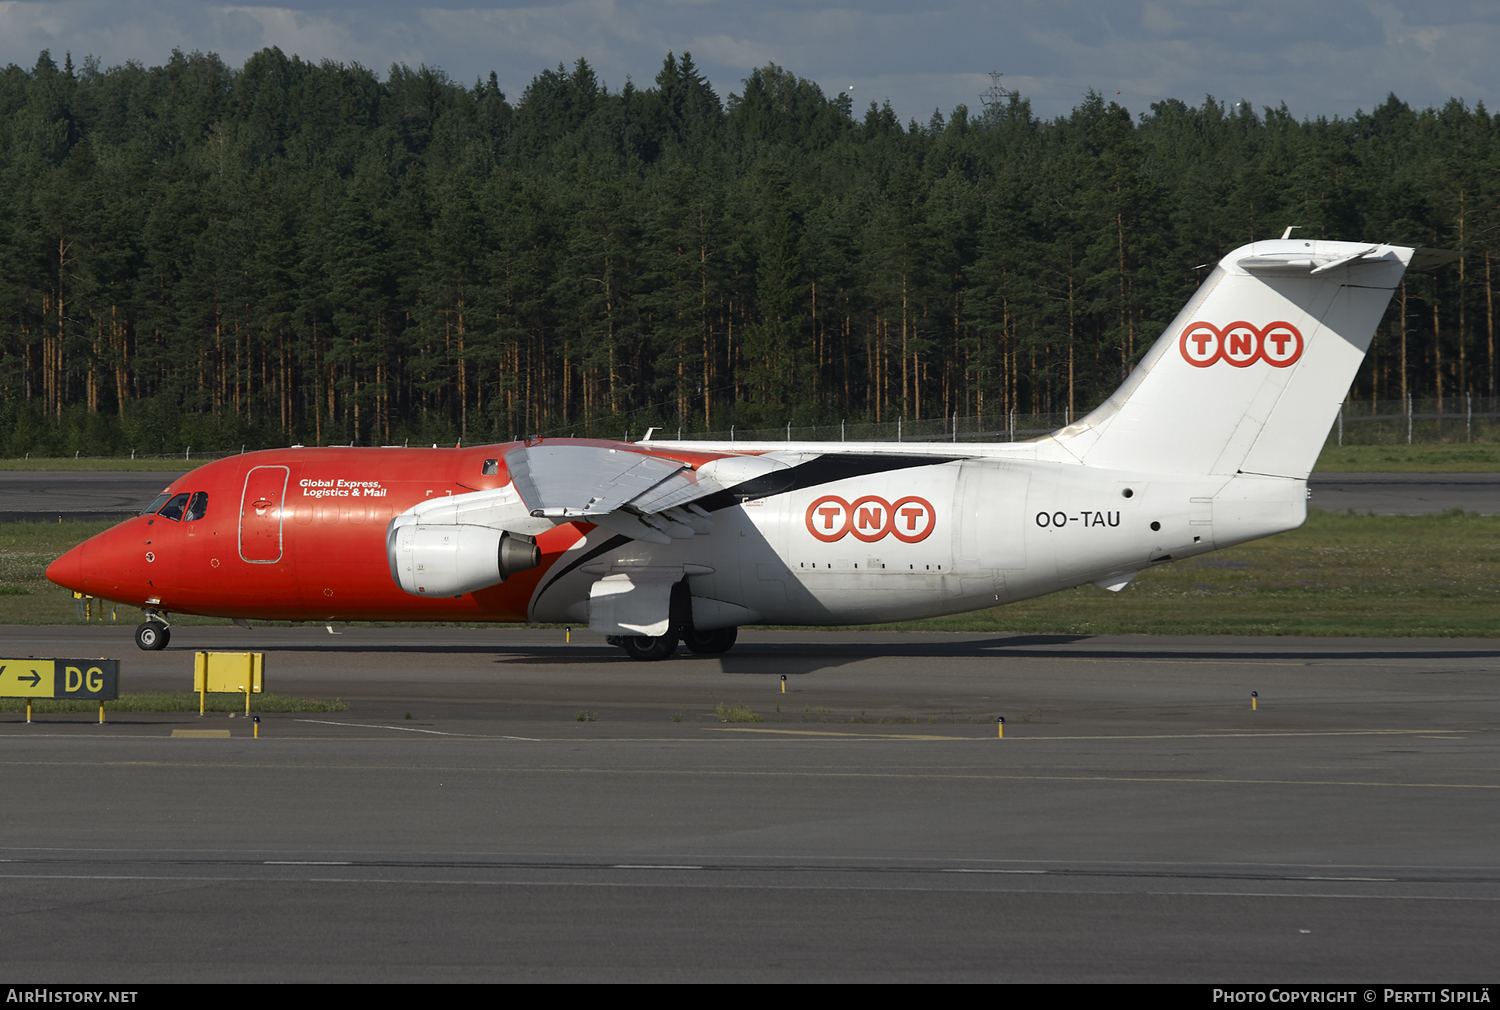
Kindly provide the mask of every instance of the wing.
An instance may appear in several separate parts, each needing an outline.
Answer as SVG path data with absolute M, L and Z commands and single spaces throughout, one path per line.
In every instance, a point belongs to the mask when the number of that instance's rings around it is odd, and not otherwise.
M 696 468 L 679 461 L 622 447 L 615 449 L 597 445 L 543 444 L 514 449 L 505 456 L 512 483 L 499 488 L 421 501 L 392 522 L 392 528 L 404 525 L 479 525 L 532 536 L 560 523 L 581 519 L 625 536 L 662 544 L 707 533 L 714 527 L 707 510 L 694 503 L 773 472 L 789 469 L 789 463 L 771 456 L 733 455 L 712 460 Z
M 693 504 L 697 500 L 716 493 L 759 474 L 787 467 L 784 462 L 756 457 L 731 457 L 734 467 L 721 467 L 718 459 L 697 469 L 673 459 L 630 450 L 592 445 L 545 444 L 514 449 L 504 457 L 516 491 L 533 517 L 564 521 L 583 519 L 626 536 L 663 544 L 709 532 L 713 527 L 707 511 Z

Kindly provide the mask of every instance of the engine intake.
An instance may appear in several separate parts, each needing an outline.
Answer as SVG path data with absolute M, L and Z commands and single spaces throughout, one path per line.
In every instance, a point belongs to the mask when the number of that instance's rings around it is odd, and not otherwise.
M 532 537 L 487 527 L 470 525 L 393 525 L 388 532 L 388 556 L 393 580 L 404 592 L 425 597 L 458 596 L 502 583 L 515 574 L 537 567 L 541 561 L 540 551 Z

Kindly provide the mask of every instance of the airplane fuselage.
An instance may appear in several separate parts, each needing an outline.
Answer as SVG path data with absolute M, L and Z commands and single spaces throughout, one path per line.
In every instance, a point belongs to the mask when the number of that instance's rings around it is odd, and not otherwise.
M 1091 583 L 1117 590 L 1140 570 L 1294 528 L 1306 520 L 1306 480 L 1388 302 L 1410 264 L 1437 265 L 1457 254 L 1403 247 L 1284 238 L 1250 243 L 1225 256 L 1112 396 L 1079 420 L 1034 442 L 985 444 L 609 442 L 557 438 L 462 449 L 293 448 L 245 454 L 207 465 L 175 481 L 150 512 L 86 542 L 51 565 L 48 577 L 79 592 L 148 609 L 248 619 L 545 622 L 585 623 L 638 659 L 664 659 L 682 639 L 695 652 L 723 652 L 743 624 L 853 625 L 960 613 Z M 149 621 L 136 630 L 141 648 L 163 647 L 162 626 Z
M 1038 458 L 1029 444 L 983 448 L 874 445 L 835 455 L 816 447 L 741 445 L 739 450 L 770 451 L 787 463 L 788 489 L 734 500 L 712 510 L 710 531 L 666 544 L 626 538 L 586 522 L 563 522 L 535 536 L 542 563 L 497 585 L 450 596 L 417 596 L 400 588 L 392 574 L 386 533 L 392 520 L 425 501 L 505 487 L 511 481 L 503 461 L 515 444 L 458 449 L 300 448 L 249 453 L 205 465 L 171 483 L 166 495 L 206 495 L 201 518 L 140 515 L 74 549 L 50 573 L 59 581 L 89 595 L 158 611 L 251 619 L 548 622 L 588 623 L 591 586 L 610 575 L 657 574 L 670 581 L 686 579 L 701 626 L 859 624 L 964 612 L 1092 582 L 1107 584 L 1137 571 L 1296 526 L 1305 519 L 1305 482 L 1289 479 L 1187 476 L 1106 471 Z M 695 466 L 727 454 L 653 446 L 649 453 Z M 641 445 L 590 443 L 643 453 Z

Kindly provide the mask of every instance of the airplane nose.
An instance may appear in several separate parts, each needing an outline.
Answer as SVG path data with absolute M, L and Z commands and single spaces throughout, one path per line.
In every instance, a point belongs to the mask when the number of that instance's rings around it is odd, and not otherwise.
M 83 560 L 84 556 L 83 545 L 79 545 L 65 553 L 49 565 L 46 571 L 47 578 L 54 583 L 75 592 L 83 592 L 85 587 L 83 568 Z

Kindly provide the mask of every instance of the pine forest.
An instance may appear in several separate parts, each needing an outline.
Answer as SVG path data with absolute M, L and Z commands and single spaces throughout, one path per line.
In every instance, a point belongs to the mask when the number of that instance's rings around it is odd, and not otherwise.
M 163 67 L 40 59 L 0 73 L 0 456 L 283 446 L 497 441 L 531 435 L 616 436 L 654 424 L 691 431 L 1089 410 L 1126 376 L 1220 256 L 1244 242 L 1282 235 L 1444 247 L 1464 254 L 1453 266 L 1407 276 L 1379 330 L 1350 400 L 1496 396 L 1495 287 L 1500 280 L 1500 119 L 1455 97 L 1440 109 L 1415 110 L 1395 96 L 1346 118 L 1296 120 L 1288 111 L 1217 100 L 1160 101 L 1139 115 L 1090 93 L 1066 117 L 1043 121 L 1019 95 L 902 124 L 888 104 L 863 110 L 772 64 L 753 72 L 734 94 L 716 95 L 687 54 L 667 56 L 650 86 L 607 86 L 584 61 L 537 74 L 519 97 L 502 95 L 494 74 L 469 86 L 429 67 L 316 64 L 268 48 L 234 69 L 213 55 L 175 53 Z

